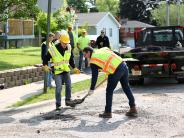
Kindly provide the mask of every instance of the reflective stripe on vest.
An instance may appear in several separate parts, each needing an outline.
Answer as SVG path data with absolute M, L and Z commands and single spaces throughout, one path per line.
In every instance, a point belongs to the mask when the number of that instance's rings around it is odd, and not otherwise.
M 90 61 L 90 63 L 96 64 L 97 66 L 101 67 L 103 71 L 109 73 L 109 74 L 113 74 L 114 73 L 116 69 L 123 60 L 122 58 L 117 55 L 113 52 L 108 49 L 104 48 L 102 48 L 100 49 L 95 51 L 92 55 Z
M 53 47 L 50 47 L 49 50 L 51 51 L 49 51 L 52 57 L 55 56 L 56 56 L 56 54 Z
M 55 62 L 57 63 L 52 63 L 51 66 L 58 66 L 64 64 L 69 64 L 69 61 L 65 60 L 67 61 Z
M 54 55 L 55 53 L 53 49 L 53 46 L 55 46 L 53 42 L 49 42 L 49 47 L 50 51 L 52 54 L 50 55 Z M 41 44 L 43 44 L 47 45 L 46 44 L 46 41 Z M 55 56 L 56 56 L 56 55 L 55 54 Z

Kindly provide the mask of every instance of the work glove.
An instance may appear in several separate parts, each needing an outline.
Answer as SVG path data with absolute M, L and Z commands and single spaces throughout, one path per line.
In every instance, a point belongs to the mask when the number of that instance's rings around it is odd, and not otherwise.
M 43 69 L 45 72 L 49 72 L 50 70 L 50 69 L 46 64 L 44 67 L 43 65 Z
M 80 74 L 80 70 L 78 68 L 74 68 L 73 71 L 75 74 Z
M 88 93 L 89 97 L 90 96 L 94 93 L 94 90 L 89 90 Z

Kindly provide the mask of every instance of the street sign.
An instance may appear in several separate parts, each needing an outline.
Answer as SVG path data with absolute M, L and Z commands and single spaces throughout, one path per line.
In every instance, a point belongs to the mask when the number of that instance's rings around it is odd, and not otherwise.
M 63 5 L 64 1 L 62 0 L 52 0 L 51 3 L 51 11 L 52 13 L 58 10 L 59 10 L 59 7 L 60 9 Z M 48 0 L 38 0 L 37 3 L 38 7 L 43 10 L 43 11 L 47 13 L 48 9 Z

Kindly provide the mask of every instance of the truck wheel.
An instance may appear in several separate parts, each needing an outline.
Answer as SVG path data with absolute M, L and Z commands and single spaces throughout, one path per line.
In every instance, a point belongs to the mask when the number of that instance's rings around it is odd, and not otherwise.
M 144 78 L 141 78 L 137 80 L 129 80 L 129 84 L 133 86 L 134 85 L 143 85 L 144 83 Z
M 184 83 L 184 78 L 177 78 L 178 83 Z
M 139 85 L 143 85 L 144 83 L 144 78 L 140 78 L 139 81 Z

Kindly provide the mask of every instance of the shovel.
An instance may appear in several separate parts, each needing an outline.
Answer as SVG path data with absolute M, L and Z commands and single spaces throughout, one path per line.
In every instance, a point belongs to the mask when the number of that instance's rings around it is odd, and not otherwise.
M 85 99 L 89 96 L 88 92 L 82 99 L 77 99 L 73 100 L 74 104 L 79 104 L 83 103 Z M 104 83 L 107 79 L 107 77 L 104 77 L 106 78 L 102 80 L 95 88 L 96 89 Z

